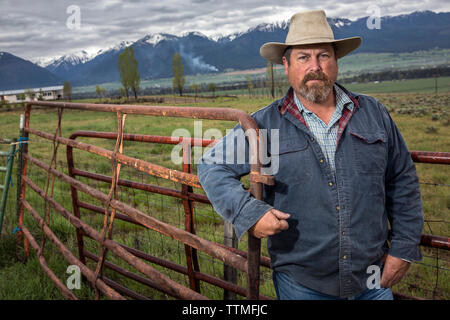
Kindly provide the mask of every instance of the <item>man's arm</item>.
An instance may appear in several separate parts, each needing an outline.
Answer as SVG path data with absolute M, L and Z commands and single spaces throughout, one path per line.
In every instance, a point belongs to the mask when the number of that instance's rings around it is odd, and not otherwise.
M 200 160 L 197 166 L 197 171 L 200 182 L 215 210 L 227 221 L 233 224 L 235 228 L 236 234 L 239 239 L 267 213 L 273 209 L 270 205 L 260 200 L 255 199 L 248 191 L 243 188 L 240 178 L 250 172 L 249 155 L 249 148 L 247 139 L 241 126 L 237 125 L 234 129 L 212 148 L 206 152 Z M 242 156 L 241 152 L 245 152 L 245 157 Z
M 386 193 L 386 208 L 392 232 L 391 245 L 386 260 L 381 282 L 382 286 L 390 287 L 400 281 L 411 264 L 407 261 L 420 261 L 422 258 L 419 246 L 424 220 L 420 191 L 417 173 L 406 144 L 397 127 L 384 106 L 380 106 L 384 111 L 389 133 L 388 146 L 388 166 L 385 179 Z

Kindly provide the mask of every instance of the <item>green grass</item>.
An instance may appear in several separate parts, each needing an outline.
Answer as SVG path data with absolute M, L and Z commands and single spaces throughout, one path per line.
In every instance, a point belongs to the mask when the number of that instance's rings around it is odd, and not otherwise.
M 449 91 L 435 95 L 431 93 L 410 93 L 394 94 L 395 84 L 387 88 L 389 93 L 375 93 L 374 96 L 387 106 L 400 129 L 410 150 L 450 151 Z M 10 190 L 9 201 L 5 218 L 4 227 L 0 240 L 0 299 L 62 299 L 62 296 L 42 271 L 33 251 L 26 264 L 16 261 L 16 240 L 12 232 L 17 224 L 15 203 L 16 191 L 16 180 Z M 143 229 L 120 221 L 115 221 L 114 240 L 185 266 L 184 246 L 180 243 L 153 231 Z M 119 199 L 160 220 L 184 229 L 184 215 L 181 200 L 120 187 Z M 76 130 L 116 131 L 116 114 L 64 110 L 62 129 L 63 136 L 67 137 Z M 128 115 L 125 126 L 125 132 L 142 134 L 171 135 L 175 129 L 184 128 L 193 133 L 193 119 L 151 117 Z M 405 280 L 394 289 L 406 294 L 431 298 L 436 279 L 436 272 L 432 267 L 414 264 Z M 433 221 L 448 220 L 450 209 L 450 188 L 442 186 L 421 185 L 426 219 Z M 218 242 L 223 242 L 223 220 L 207 205 L 195 204 L 196 233 L 204 238 Z M 172 168 L 181 169 L 170 161 L 171 147 L 154 144 L 126 142 L 124 149 L 125 154 Z M 251 113 L 270 103 L 273 99 L 266 97 L 255 97 L 250 99 L 244 95 L 236 99 L 218 98 L 212 101 L 197 102 L 194 106 L 207 107 L 231 107 Z M 112 165 L 108 160 L 76 149 L 74 154 L 76 166 L 82 169 L 110 175 Z M 450 185 L 450 167 L 442 165 L 416 164 L 420 181 Z M 50 227 L 77 256 L 75 229 L 63 218 L 52 210 Z M 37 109 L 32 111 L 31 127 L 54 133 L 57 121 L 56 113 L 52 110 Z M 44 254 L 49 264 L 61 280 L 67 279 L 66 271 L 68 264 L 48 239 Z M 9 138 L 17 137 L 20 110 L 1 113 L 0 137 Z M 121 178 L 179 189 L 179 185 L 137 172 L 130 168 L 122 167 Z M 48 164 L 53 147 L 51 143 L 32 135 L 29 146 L 29 153 Z M 107 276 L 131 288 L 155 299 L 170 299 L 166 295 L 106 270 Z M 223 269 L 222 263 L 199 252 L 200 271 L 221 277 Z M 68 210 L 72 209 L 69 185 L 56 180 L 53 197 Z M 450 278 L 448 272 L 441 270 L 438 279 L 438 290 L 435 299 L 450 299 Z M 261 294 L 275 297 L 270 270 L 262 268 Z M 448 223 L 428 222 L 422 232 L 448 236 L 450 232 Z M 28 170 L 30 177 L 42 188 L 46 187 L 47 173 L 30 164 Z M 83 220 L 100 232 L 103 223 L 103 217 L 82 209 Z M 227 121 L 203 121 L 203 132 L 209 128 L 217 128 L 223 132 L 235 124 Z M 26 198 L 42 215 L 44 211 L 44 201 L 28 188 Z M 223 291 L 202 282 L 202 293 L 213 299 L 222 299 Z M 40 229 L 27 212 L 24 223 L 29 227 L 39 243 L 42 239 Z M 87 283 L 83 283 L 81 291 L 76 290 L 74 294 L 83 299 L 94 299 L 93 291 Z M 79 140 L 113 150 L 114 141 L 81 138 Z M 435 265 L 436 249 L 424 249 L 424 264 Z M 61 145 L 58 154 L 58 168 L 66 173 L 65 146 Z M 173 279 L 187 285 L 187 277 L 155 266 Z M 448 252 L 439 252 L 439 263 L 442 268 L 450 268 Z M 80 179 L 106 193 L 110 190 L 108 184 Z M 85 238 L 85 246 L 92 252 L 98 254 L 98 244 Z M 126 263 L 109 253 L 108 260 L 132 270 Z M 100 205 L 98 201 L 89 196 L 79 193 L 81 200 Z M 245 287 L 244 273 L 239 273 L 239 284 Z M 246 237 L 239 244 L 240 249 L 246 250 Z M 266 245 L 263 240 L 263 253 L 267 255 Z M 95 268 L 95 263 L 89 262 L 90 269 Z M 367 84 L 366 90 L 372 89 L 371 84 Z M 20 244 L 17 251 L 22 254 Z M 194 105 L 184 103 L 178 105 Z
M 401 69 L 400 70 L 427 68 L 431 68 L 440 65 L 448 65 L 450 57 L 450 49 L 434 49 L 429 49 L 431 50 L 400 53 L 359 53 L 346 56 L 339 60 L 339 67 L 341 75 L 353 75 L 359 73 L 376 72 Z

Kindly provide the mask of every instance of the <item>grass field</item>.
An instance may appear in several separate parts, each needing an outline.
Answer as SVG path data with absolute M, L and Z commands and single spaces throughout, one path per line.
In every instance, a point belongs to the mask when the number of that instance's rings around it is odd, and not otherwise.
M 349 89 L 361 92 L 370 92 L 388 107 L 404 137 L 410 150 L 450 151 L 449 78 L 444 78 L 441 83 L 446 83 L 437 95 L 429 91 L 422 93 L 412 93 L 410 81 L 408 87 L 402 87 L 402 83 L 391 83 L 383 87 L 390 93 L 380 93 L 373 84 Z M 11 191 L 3 230 L 0 240 L 0 299 L 62 299 L 61 295 L 42 271 L 33 250 L 27 264 L 20 263 L 15 259 L 16 241 L 12 232 L 16 226 L 15 190 L 16 180 Z M 420 182 L 437 184 L 421 184 L 426 221 L 423 233 L 448 236 L 450 232 L 449 216 L 450 210 L 450 166 L 439 165 L 417 164 Z M 413 264 L 406 279 L 394 289 L 405 294 L 429 298 L 450 299 L 450 255 L 442 250 L 423 249 L 424 259 L 421 264 Z M 178 242 L 151 231 L 117 221 L 114 227 L 114 240 L 185 266 L 184 246 Z M 181 202 L 172 198 L 124 188 L 120 188 L 119 199 L 163 221 L 184 229 L 184 214 Z M 116 116 L 111 114 L 65 110 L 62 123 L 62 134 L 65 138 L 77 130 L 116 131 Z M 175 129 L 186 128 L 192 133 L 194 122 L 190 119 L 134 116 L 128 114 L 124 132 L 161 135 L 171 135 Z M 181 169 L 170 161 L 171 146 L 126 142 L 124 149 L 125 154 L 172 168 Z M 197 234 L 204 238 L 218 242 L 223 242 L 222 221 L 210 206 L 195 204 Z M 179 105 L 193 105 L 201 107 L 229 107 L 252 112 L 270 103 L 273 99 L 265 97 L 248 98 L 244 95 L 233 99 L 221 98 L 195 103 L 179 103 Z M 75 151 L 75 160 L 78 168 L 109 175 L 112 167 L 109 161 L 81 151 Z M 77 254 L 74 228 L 63 218 L 52 212 L 50 223 L 52 230 Z M 31 127 L 54 133 L 57 121 L 56 112 L 41 109 L 32 111 Z M 0 138 L 17 138 L 20 109 L 1 113 Z M 68 264 L 51 243 L 47 240 L 45 255 L 50 266 L 63 281 L 68 277 L 66 270 Z M 121 178 L 179 189 L 179 185 L 139 173 L 123 166 Z M 36 137 L 30 137 L 29 150 L 30 154 L 48 163 L 53 148 L 52 144 Z M 169 299 L 165 294 L 144 287 L 106 270 L 105 275 L 155 299 Z M 200 253 L 200 271 L 221 277 L 223 270 L 222 263 Z M 67 184 L 56 181 L 54 198 L 71 211 L 70 189 Z M 274 297 L 270 271 L 262 267 L 261 293 Z M 47 174 L 34 166 L 29 167 L 29 176 L 43 188 L 47 180 Z M 101 229 L 103 217 L 82 210 L 83 219 L 97 230 Z M 205 121 L 203 125 L 203 132 L 209 128 L 217 128 L 223 132 L 235 124 L 222 121 Z M 213 299 L 222 299 L 222 291 L 202 282 L 202 293 Z M 38 211 L 43 212 L 44 202 L 28 188 L 27 199 Z M 87 283 L 83 283 L 81 290 L 73 291 L 81 299 L 94 299 L 94 292 Z M 25 223 L 41 243 L 40 229 L 27 212 Z M 112 150 L 115 142 L 83 138 L 79 140 Z M 60 145 L 58 154 L 59 168 L 65 172 L 65 147 Z M 187 285 L 187 277 L 156 267 L 177 281 Z M 98 244 L 86 239 L 86 246 L 92 253 L 98 253 Z M 89 183 L 106 193 L 110 190 L 108 183 Z M 125 263 L 110 253 L 108 259 L 124 267 Z M 98 201 L 82 194 L 83 200 L 99 205 Z M 245 276 L 239 272 L 239 285 L 245 286 Z M 246 250 L 246 237 L 239 244 L 240 249 Z M 268 254 L 263 240 L 263 254 Z M 440 268 L 438 275 L 434 267 L 438 264 Z M 91 261 L 90 266 L 96 267 Z

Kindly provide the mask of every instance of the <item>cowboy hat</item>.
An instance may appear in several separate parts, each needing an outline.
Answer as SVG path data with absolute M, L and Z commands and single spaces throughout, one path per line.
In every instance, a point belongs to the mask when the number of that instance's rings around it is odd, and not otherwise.
M 270 61 L 276 64 L 283 64 L 282 57 L 287 47 L 291 46 L 324 43 L 334 43 L 336 50 L 336 57 L 341 58 L 357 48 L 358 48 L 362 40 L 360 37 L 354 37 L 335 40 L 332 30 L 327 21 L 325 13 L 323 10 L 313 10 L 315 11 L 300 12 L 293 15 L 291 19 L 288 33 L 286 38 L 285 43 L 270 42 L 263 45 L 260 49 L 261 56 Z

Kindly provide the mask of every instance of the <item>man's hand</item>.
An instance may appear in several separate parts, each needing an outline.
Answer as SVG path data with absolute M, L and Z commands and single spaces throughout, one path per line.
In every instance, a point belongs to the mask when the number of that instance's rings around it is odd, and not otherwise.
M 285 213 L 275 209 L 271 209 L 254 224 L 250 229 L 252 235 L 258 238 L 264 238 L 273 235 L 289 228 L 289 226 L 286 220 L 290 217 L 290 214 Z
M 384 267 L 383 272 L 381 277 L 380 286 L 384 288 L 389 288 L 398 283 L 403 277 L 406 273 L 410 265 L 410 263 L 399 258 L 389 255 L 385 255 L 383 258 L 385 264 Z

